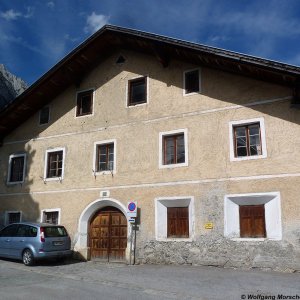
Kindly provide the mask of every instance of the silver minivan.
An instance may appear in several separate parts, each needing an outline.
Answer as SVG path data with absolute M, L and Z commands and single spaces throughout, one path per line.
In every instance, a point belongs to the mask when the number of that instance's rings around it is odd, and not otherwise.
M 0 231 L 0 257 L 19 259 L 27 266 L 33 265 L 36 260 L 51 258 L 64 258 L 72 255 L 71 244 L 70 238 L 65 228 L 60 225 L 54 225 L 46 223 L 35 223 L 23 222 L 21 223 L 15 223 L 7 226 Z

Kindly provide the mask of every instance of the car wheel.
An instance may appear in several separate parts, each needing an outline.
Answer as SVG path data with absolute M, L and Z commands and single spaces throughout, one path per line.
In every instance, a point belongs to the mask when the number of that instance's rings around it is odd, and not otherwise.
M 23 253 L 22 259 L 24 264 L 24 265 L 28 266 L 32 266 L 34 263 L 34 257 L 32 251 L 28 249 L 25 249 Z

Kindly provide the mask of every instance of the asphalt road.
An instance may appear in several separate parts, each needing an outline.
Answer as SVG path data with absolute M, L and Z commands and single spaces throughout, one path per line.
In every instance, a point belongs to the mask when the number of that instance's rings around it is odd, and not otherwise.
M 54 262 L 45 262 L 33 267 L 25 267 L 22 263 L 8 260 L 0 260 L 0 300 L 12 299 L 33 300 L 84 299 L 210 299 L 300 299 L 300 273 L 287 273 L 269 272 L 258 270 L 239 270 L 205 267 L 152 265 L 130 266 L 119 264 L 103 264 L 95 262 L 70 262 L 62 265 Z

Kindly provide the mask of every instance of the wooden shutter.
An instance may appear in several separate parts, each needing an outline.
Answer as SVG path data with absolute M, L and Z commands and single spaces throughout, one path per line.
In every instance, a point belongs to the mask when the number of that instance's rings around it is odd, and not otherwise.
M 189 224 L 188 211 L 188 207 L 168 207 L 167 210 L 167 237 L 182 238 L 188 238 L 189 236 Z
M 266 236 L 265 221 L 265 212 L 264 205 L 250 205 L 248 206 L 240 206 L 239 210 L 240 218 L 240 237 L 261 238 L 265 238 Z

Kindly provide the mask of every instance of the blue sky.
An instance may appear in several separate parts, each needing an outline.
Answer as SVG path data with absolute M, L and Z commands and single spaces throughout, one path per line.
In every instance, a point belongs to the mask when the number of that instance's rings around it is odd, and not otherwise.
M 34 82 L 68 53 L 98 29 L 107 23 L 154 33 L 252 55 L 300 66 L 300 0 L 157 0 L 12 0 L 0 0 L 0 63 L 4 64 L 9 71 L 20 77 L 30 85 Z

